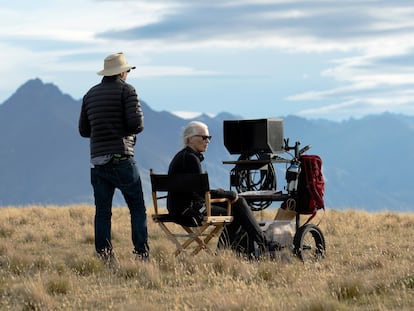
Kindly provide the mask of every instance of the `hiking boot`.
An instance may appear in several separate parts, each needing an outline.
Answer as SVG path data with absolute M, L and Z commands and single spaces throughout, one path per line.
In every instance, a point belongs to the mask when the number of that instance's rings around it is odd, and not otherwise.
M 118 267 L 118 261 L 112 249 L 106 249 L 98 253 L 98 255 L 100 258 L 104 263 L 106 267 L 113 269 Z
M 267 250 L 271 259 L 275 259 L 276 255 L 276 252 L 281 250 L 281 246 L 278 242 L 272 241 L 268 243 L 267 244 Z
M 144 245 L 139 251 L 135 249 L 134 248 L 133 253 L 135 256 L 135 260 L 138 261 L 146 262 L 149 261 L 149 246 L 147 242 L 145 242 Z
M 280 243 L 272 241 L 267 244 L 267 248 L 269 252 L 273 252 L 282 250 L 281 249 L 281 247 Z
M 134 251 L 135 259 L 137 261 L 148 262 L 149 260 L 149 253 L 147 252 L 139 253 L 141 252 Z

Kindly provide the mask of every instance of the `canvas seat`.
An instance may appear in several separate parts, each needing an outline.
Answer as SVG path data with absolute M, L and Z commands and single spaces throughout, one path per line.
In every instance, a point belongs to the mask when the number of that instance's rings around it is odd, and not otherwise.
M 165 174 L 155 174 L 151 168 L 150 175 L 154 213 L 152 216 L 153 221 L 158 224 L 169 240 L 175 244 L 176 249 L 173 255 L 177 256 L 181 253 L 189 253 L 194 256 L 202 250 L 212 254 L 216 253 L 208 245 L 214 237 L 218 237 L 222 231 L 225 225 L 231 223 L 233 219 L 231 215 L 231 203 L 229 199 L 222 198 L 216 199 L 211 198 L 207 173 L 197 174 L 181 174 L 172 176 Z M 192 227 L 176 223 L 177 219 L 167 213 L 160 213 L 160 203 L 162 199 L 166 203 L 167 194 L 169 191 L 180 192 L 196 192 L 205 194 L 206 214 L 200 226 Z M 227 215 L 215 216 L 211 215 L 211 204 L 219 202 L 225 203 L 227 208 Z

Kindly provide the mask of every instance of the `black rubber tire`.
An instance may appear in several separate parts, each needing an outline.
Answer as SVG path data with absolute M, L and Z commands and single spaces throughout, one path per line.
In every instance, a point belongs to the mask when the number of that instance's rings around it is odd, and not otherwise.
M 247 233 L 240 227 L 239 228 L 235 228 L 231 226 L 227 226 L 222 232 L 219 237 L 217 247 L 219 249 L 230 249 L 236 253 L 237 255 L 242 257 L 249 256 L 249 241 Z
M 295 234 L 294 239 L 294 251 L 295 255 L 303 261 L 317 261 L 325 257 L 326 250 L 326 246 L 324 237 L 322 232 L 319 227 L 313 224 L 306 224 L 300 227 L 299 227 Z

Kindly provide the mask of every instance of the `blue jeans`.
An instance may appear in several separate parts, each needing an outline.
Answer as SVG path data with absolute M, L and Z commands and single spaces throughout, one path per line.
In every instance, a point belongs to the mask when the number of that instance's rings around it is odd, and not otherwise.
M 95 248 L 98 253 L 106 252 L 112 250 L 111 233 L 112 199 L 116 188 L 121 191 L 130 211 L 131 223 L 132 240 L 134 247 L 134 252 L 139 253 L 144 253 L 148 252 L 148 246 L 147 242 L 148 238 L 146 209 L 143 194 L 141 180 L 134 158 L 130 158 L 116 163 L 110 162 L 104 165 L 98 165 L 91 169 L 91 181 L 94 191 L 95 204 L 96 208 L 94 223 L 95 231 Z

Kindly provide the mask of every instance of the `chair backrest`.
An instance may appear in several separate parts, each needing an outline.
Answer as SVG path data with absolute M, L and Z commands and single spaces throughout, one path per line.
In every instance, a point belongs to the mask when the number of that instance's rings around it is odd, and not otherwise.
M 151 179 L 151 183 L 152 191 L 169 192 L 206 192 L 210 190 L 209 188 L 208 173 L 196 174 L 179 174 L 173 175 L 159 174 L 155 174 L 151 173 L 150 177 Z
M 205 194 L 206 204 L 210 204 L 209 199 L 209 195 L 206 194 L 210 192 L 208 176 L 207 172 L 199 174 L 176 174 L 172 175 L 164 174 L 155 174 L 151 168 L 150 171 L 150 176 L 154 209 L 156 214 L 158 214 L 158 199 L 165 199 L 168 195 L 158 195 L 158 193 L 173 192 L 196 192 Z M 208 210 L 208 216 L 210 216 L 210 210 Z

